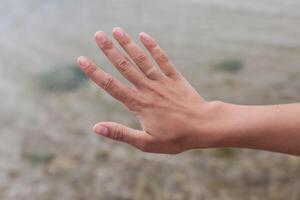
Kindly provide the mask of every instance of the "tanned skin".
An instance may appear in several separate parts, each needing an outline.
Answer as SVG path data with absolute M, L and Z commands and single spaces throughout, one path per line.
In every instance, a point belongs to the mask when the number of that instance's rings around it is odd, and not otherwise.
M 100 31 L 95 34 L 96 43 L 106 56 L 125 78 L 133 84 L 129 87 L 98 67 L 87 57 L 80 56 L 77 61 L 82 71 L 93 81 L 113 97 L 121 102 L 134 114 L 141 124 L 142 130 L 133 129 L 115 122 L 106 121 L 97 123 L 94 127 L 94 131 L 98 134 L 115 140 L 127 143 L 145 152 L 173 154 L 196 148 L 210 148 L 229 147 L 258 149 L 297 155 L 300 155 L 300 104 L 273 105 L 263 106 L 234 105 L 219 101 L 206 101 L 176 69 L 174 65 L 163 50 L 153 38 L 144 32 L 140 33 L 139 38 L 154 59 L 149 58 L 144 50 L 136 44 L 129 34 L 122 29 L 118 27 L 113 29 L 113 37 L 128 54 L 125 55 L 116 47 L 105 33 Z M 133 62 L 129 61 L 128 55 Z

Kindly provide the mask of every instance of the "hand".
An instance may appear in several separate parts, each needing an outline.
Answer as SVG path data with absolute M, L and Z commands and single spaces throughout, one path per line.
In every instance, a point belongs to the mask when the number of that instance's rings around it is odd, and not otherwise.
M 165 53 L 152 37 L 144 33 L 140 33 L 139 38 L 156 62 L 157 66 L 147 56 L 143 49 L 137 45 L 129 35 L 125 31 L 120 28 L 113 29 L 113 36 L 134 62 L 134 64 L 116 48 L 104 32 L 99 31 L 95 35 L 96 42 L 99 47 L 115 67 L 119 70 L 121 74 L 134 85 L 131 89 L 98 67 L 89 59 L 83 56 L 79 57 L 77 61 L 84 73 L 92 80 L 112 96 L 121 102 L 132 112 L 133 112 L 139 121 L 143 130 L 136 130 L 114 122 L 100 122 L 94 126 L 94 131 L 97 133 L 115 140 L 125 142 L 138 148 L 145 152 L 168 153 L 178 153 L 191 148 L 197 148 L 212 147 L 214 144 L 215 137 L 206 130 L 210 123 L 212 116 L 211 108 L 215 107 L 210 103 L 206 102 L 193 88 L 187 81 L 175 68 L 173 64 Z
M 114 37 L 134 62 L 134 64 L 120 52 L 103 32 L 97 32 L 95 36 L 97 44 L 112 63 L 134 86 L 129 88 L 98 67 L 86 57 L 79 57 L 78 62 L 84 73 L 112 96 L 124 104 L 129 110 L 133 112 L 140 122 L 142 130 L 136 130 L 114 122 L 100 122 L 94 126 L 94 131 L 104 136 L 130 144 L 146 152 L 165 153 L 179 153 L 185 150 L 195 148 L 233 147 L 259 149 L 292 154 L 300 156 L 300 125 L 300 104 L 261 106 L 243 106 L 230 104 L 217 101 L 213 102 L 206 102 L 192 87 L 177 70 L 164 52 L 155 41 L 155 40 L 145 33 L 140 33 L 140 39 L 158 65 L 153 64 L 146 54 L 130 37 L 127 33 L 120 28 L 114 28 L 113 33 Z

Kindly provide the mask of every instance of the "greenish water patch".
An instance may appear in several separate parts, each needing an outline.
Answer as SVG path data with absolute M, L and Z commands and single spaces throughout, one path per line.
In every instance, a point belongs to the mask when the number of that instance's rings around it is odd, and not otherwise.
M 244 62 L 242 60 L 236 59 L 228 59 L 230 60 L 225 60 L 220 62 L 213 65 L 212 64 L 212 69 L 215 71 L 230 73 L 235 73 L 241 70 L 244 66 Z
M 87 78 L 85 75 L 77 66 L 73 65 L 66 65 L 68 66 L 63 66 L 55 68 L 52 70 L 38 76 L 38 80 L 39 88 L 40 88 L 44 91 L 53 92 L 61 92 L 73 90 L 78 88 Z
M 96 153 L 95 157 L 97 161 L 106 161 L 109 157 L 109 156 L 108 152 L 104 151 L 100 151 L 96 152 Z
M 25 159 L 28 160 L 31 164 L 35 166 L 40 165 L 46 165 L 50 163 L 55 157 L 55 155 L 51 153 L 31 153 L 27 155 L 25 155 Z

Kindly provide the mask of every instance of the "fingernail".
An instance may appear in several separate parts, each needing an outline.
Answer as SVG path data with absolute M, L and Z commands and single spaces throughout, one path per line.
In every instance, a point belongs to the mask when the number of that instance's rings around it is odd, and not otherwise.
M 150 40 L 150 36 L 144 32 L 141 32 L 140 35 L 142 39 L 146 40 Z
M 99 31 L 95 33 L 95 36 L 96 40 L 100 42 L 100 43 L 104 43 L 106 40 L 104 33 L 105 32 Z
M 124 34 L 124 32 L 121 28 L 117 27 L 118 28 L 114 28 L 113 31 L 114 35 L 118 38 L 121 38 Z
M 95 125 L 94 130 L 94 132 L 101 135 L 106 136 L 108 135 L 108 128 L 101 125 Z
M 80 66 L 84 68 L 89 67 L 90 63 L 91 63 L 89 59 L 83 56 L 79 56 L 81 57 L 78 57 L 77 61 Z

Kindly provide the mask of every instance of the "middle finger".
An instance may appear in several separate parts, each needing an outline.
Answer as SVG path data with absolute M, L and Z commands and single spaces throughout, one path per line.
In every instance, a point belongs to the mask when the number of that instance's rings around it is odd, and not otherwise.
M 122 47 L 128 54 L 142 71 L 144 72 L 146 76 L 153 80 L 157 80 L 161 78 L 162 78 L 163 74 L 157 66 L 155 66 L 147 56 L 147 55 L 143 50 L 143 49 L 136 44 L 125 31 L 118 27 L 113 29 L 113 35 L 114 37 Z
M 96 42 L 99 47 L 111 62 L 120 72 L 123 76 L 131 82 L 138 88 L 143 87 L 145 84 L 145 78 L 142 73 L 138 71 L 124 55 L 113 45 L 112 41 L 108 38 L 104 32 L 100 31 L 98 31 L 95 35 Z

